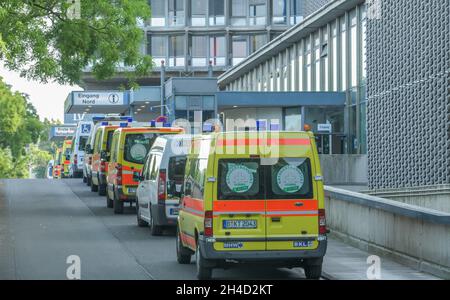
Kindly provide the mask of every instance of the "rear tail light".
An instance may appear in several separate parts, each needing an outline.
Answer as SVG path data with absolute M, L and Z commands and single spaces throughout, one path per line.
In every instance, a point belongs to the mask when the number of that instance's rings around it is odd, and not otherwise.
M 161 170 L 159 171 L 158 188 L 158 203 L 164 203 L 166 199 L 166 172 L 165 170 Z
M 100 170 L 101 172 L 105 172 L 106 170 L 106 161 L 102 160 L 101 159 L 100 166 Z
M 88 162 L 89 165 L 92 165 L 92 157 L 89 157 Z
M 122 185 L 122 166 L 121 164 L 117 164 L 115 168 L 116 168 L 117 172 L 116 173 L 116 184 L 118 185 Z
M 204 236 L 207 237 L 212 237 L 213 235 L 213 211 L 205 211 L 204 222 Z
M 327 233 L 326 220 L 325 210 L 323 209 L 319 209 L 319 234 L 322 235 L 326 234 Z

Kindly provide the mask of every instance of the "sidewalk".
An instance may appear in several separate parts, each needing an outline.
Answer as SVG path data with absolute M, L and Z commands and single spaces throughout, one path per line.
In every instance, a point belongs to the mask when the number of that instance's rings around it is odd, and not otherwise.
M 323 274 L 327 279 L 346 280 L 367 280 L 367 269 L 372 265 L 366 263 L 367 259 L 371 254 L 348 245 L 338 240 L 329 238 L 328 241 L 328 247 L 323 266 Z M 380 257 L 381 261 L 381 280 L 438 280 L 439 278 L 416 270 L 406 266 L 399 264 L 388 258 Z

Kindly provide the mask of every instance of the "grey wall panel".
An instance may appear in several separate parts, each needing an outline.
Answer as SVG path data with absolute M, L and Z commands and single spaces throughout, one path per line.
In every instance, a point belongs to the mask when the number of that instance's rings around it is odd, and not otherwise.
M 367 3 L 375 3 L 369 10 L 367 31 L 368 97 L 367 129 L 368 133 L 368 159 L 369 187 L 373 189 L 395 188 L 430 185 L 450 183 L 450 101 L 449 97 L 450 39 L 450 1 L 446 0 L 425 1 L 421 0 L 376 0 Z

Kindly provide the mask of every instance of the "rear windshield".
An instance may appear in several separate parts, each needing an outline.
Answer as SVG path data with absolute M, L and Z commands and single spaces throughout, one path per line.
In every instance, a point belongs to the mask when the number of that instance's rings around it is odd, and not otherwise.
M 108 131 L 107 134 L 106 148 L 106 152 L 110 152 L 111 148 L 112 139 L 115 129 Z
M 250 200 L 273 199 L 311 199 L 313 196 L 310 162 L 308 158 L 280 158 L 276 164 L 272 165 L 261 165 L 260 159 L 225 159 L 219 160 L 218 177 L 218 200 Z
M 264 195 L 263 176 L 259 159 L 224 159 L 219 161 L 219 166 L 218 170 L 219 174 L 218 195 L 218 200 L 227 200 L 231 199 L 235 200 L 258 199 L 263 199 Z
M 140 133 L 136 134 L 127 134 L 125 139 L 124 154 L 124 160 L 132 163 L 143 164 L 146 156 L 149 150 L 157 137 L 157 135 L 153 133 Z
M 168 172 L 168 179 L 167 190 L 169 195 L 173 197 L 181 197 L 181 192 L 182 186 L 184 182 L 184 177 L 186 165 L 186 156 L 178 156 L 176 157 L 172 157 L 169 159 Z
M 79 151 L 83 151 L 85 150 L 88 138 L 87 136 L 80 136 L 79 141 L 78 149 Z

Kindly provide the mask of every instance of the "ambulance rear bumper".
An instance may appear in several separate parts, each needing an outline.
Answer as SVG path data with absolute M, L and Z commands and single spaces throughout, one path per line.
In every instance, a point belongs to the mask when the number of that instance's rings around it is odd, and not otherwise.
M 327 249 L 327 240 L 319 241 L 319 246 L 313 250 L 298 250 L 276 251 L 218 251 L 214 249 L 214 243 L 208 242 L 200 237 L 199 241 L 202 254 L 204 258 L 214 260 L 236 260 L 244 262 L 255 262 L 262 261 L 270 263 L 271 262 L 278 262 L 282 261 L 287 263 L 307 259 L 315 259 L 324 257 Z

